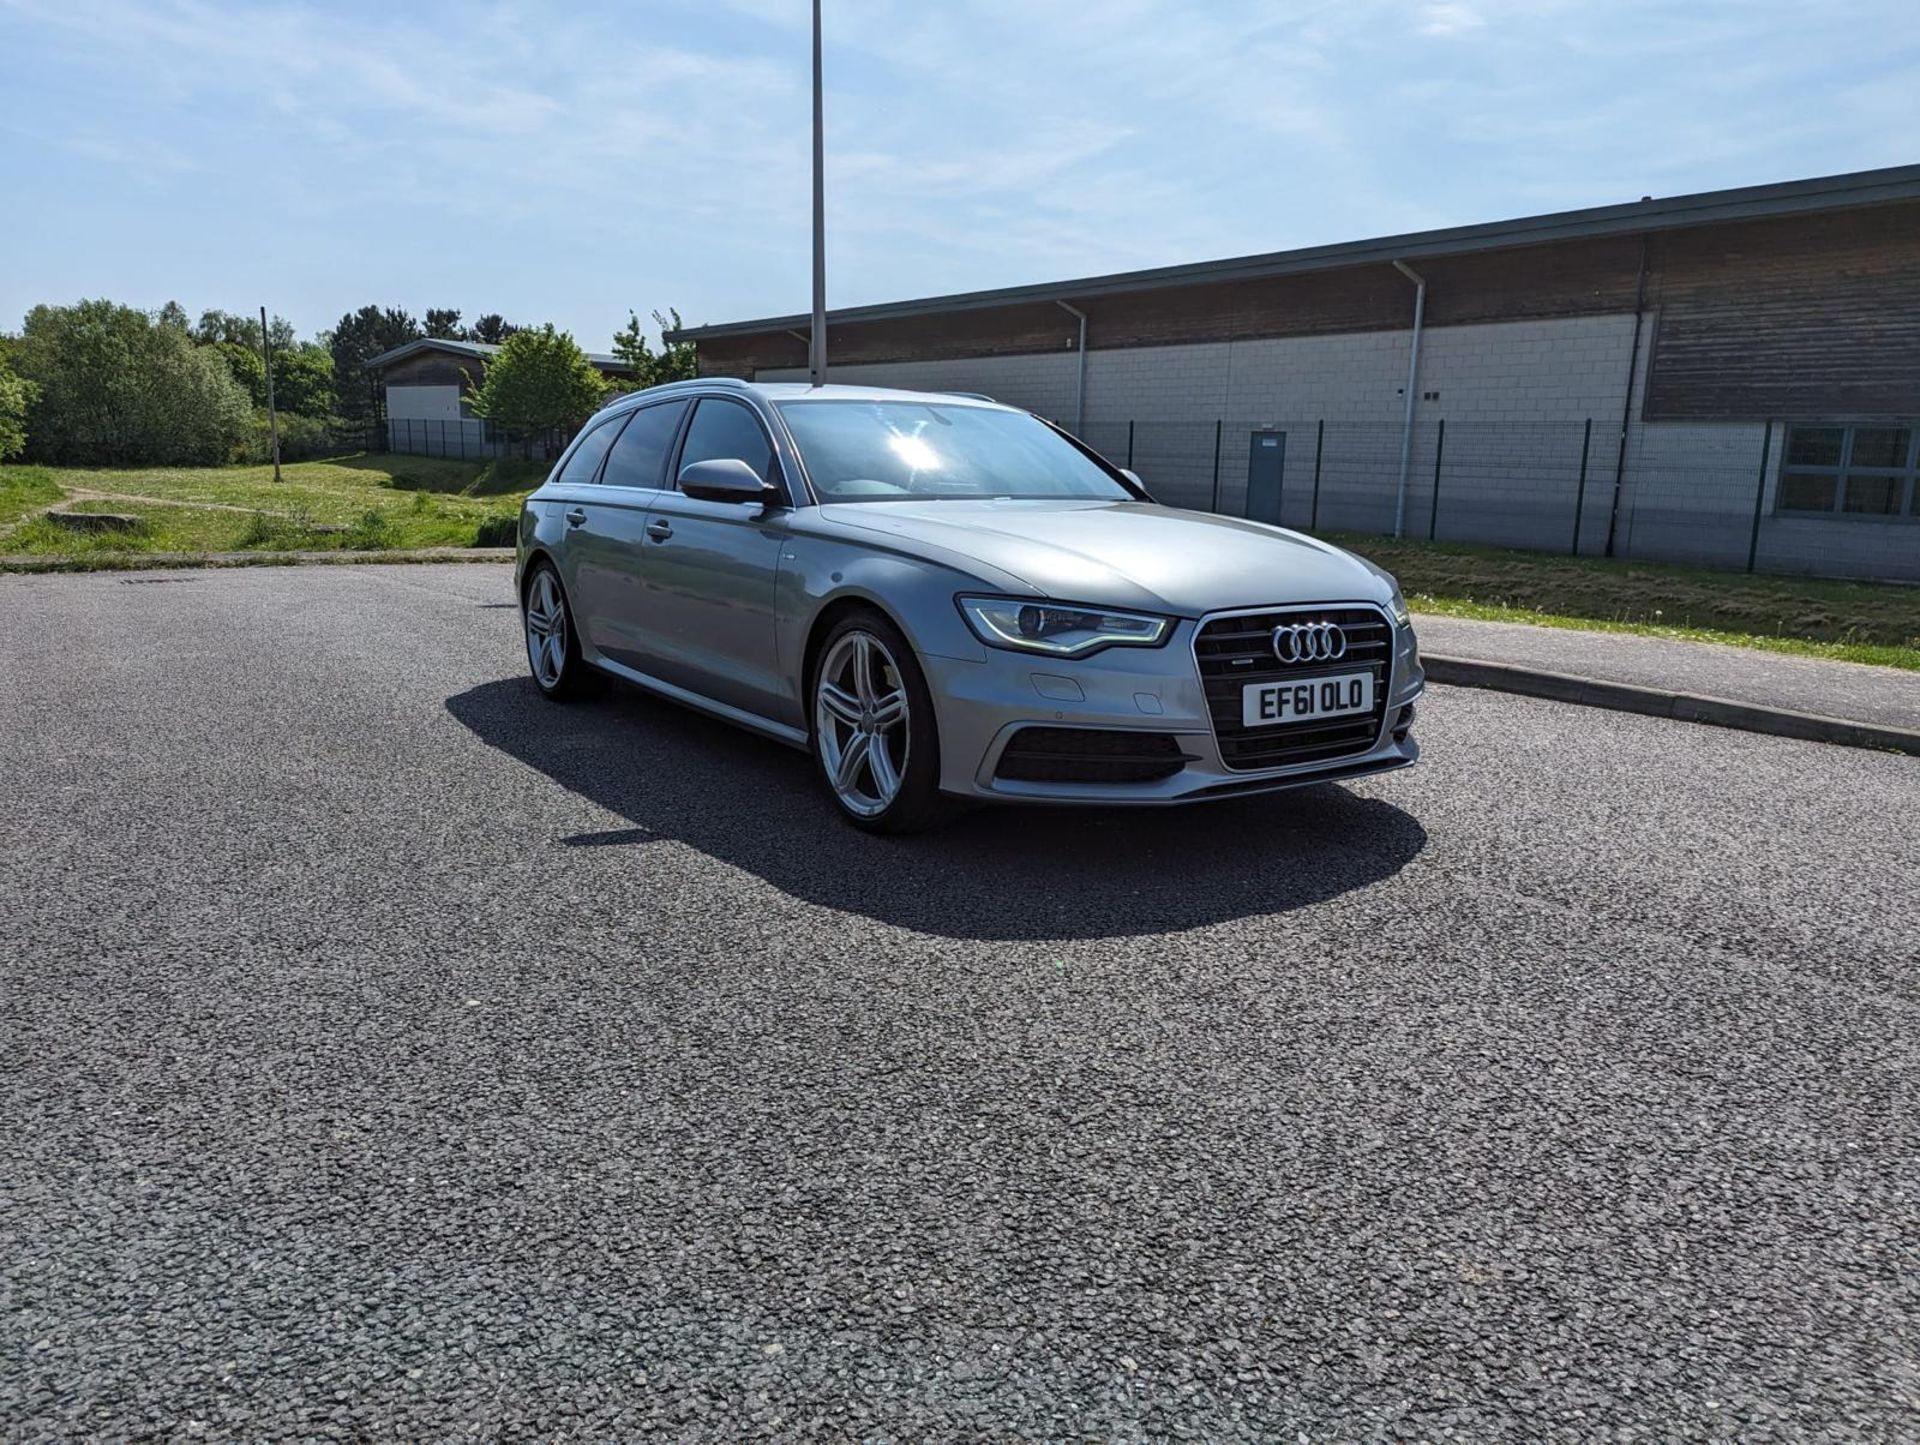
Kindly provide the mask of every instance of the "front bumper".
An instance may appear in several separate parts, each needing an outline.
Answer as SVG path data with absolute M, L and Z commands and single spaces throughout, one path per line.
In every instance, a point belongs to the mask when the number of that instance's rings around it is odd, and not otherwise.
M 988 647 L 984 661 L 921 655 L 939 719 L 942 792 L 982 800 L 1060 804 L 1156 806 L 1225 798 L 1370 775 L 1410 766 L 1420 753 L 1410 731 L 1395 740 L 1395 723 L 1425 688 L 1413 629 L 1395 625 L 1386 704 L 1373 746 L 1312 763 L 1255 770 L 1231 768 L 1222 759 L 1195 657 L 1194 636 L 1208 619 L 1184 620 L 1168 643 L 1153 649 L 1119 647 L 1073 662 Z M 1101 729 L 1172 735 L 1188 761 L 1173 775 L 1146 782 L 1025 781 L 999 777 L 995 773 L 1009 741 L 1024 727 Z

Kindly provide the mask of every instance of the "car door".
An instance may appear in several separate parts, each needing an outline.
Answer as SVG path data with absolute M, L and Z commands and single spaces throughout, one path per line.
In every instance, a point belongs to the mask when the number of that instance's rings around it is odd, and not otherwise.
M 570 548 L 575 554 L 572 597 L 577 625 L 594 653 L 626 666 L 645 671 L 635 622 L 644 607 L 642 571 L 646 561 L 644 524 L 667 483 L 667 465 L 690 404 L 681 397 L 643 406 L 629 413 L 605 454 L 591 489 L 584 494 L 585 522 L 570 532 Z
M 648 516 L 641 569 L 643 604 L 636 617 L 636 633 L 647 659 L 641 669 L 666 682 L 763 717 L 785 720 L 774 624 L 775 589 L 788 518 L 787 506 L 717 502 L 689 498 L 671 484 L 659 494 Z M 742 461 L 787 493 L 768 431 L 752 408 L 728 397 L 700 397 L 683 431 L 673 475 L 692 462 L 726 457 Z
M 592 645 L 582 599 L 604 552 L 603 539 L 608 527 L 618 521 L 605 506 L 596 483 L 607 452 L 627 420 L 624 415 L 591 419 L 564 457 L 554 478 L 541 489 L 540 505 L 563 520 L 562 542 L 555 552 L 563 584 L 583 639 Z

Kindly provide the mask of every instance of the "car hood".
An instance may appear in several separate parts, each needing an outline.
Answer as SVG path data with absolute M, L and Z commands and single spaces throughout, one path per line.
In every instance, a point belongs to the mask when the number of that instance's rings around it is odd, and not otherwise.
M 1348 553 L 1296 533 L 1262 523 L 1140 502 L 992 499 L 951 499 L 920 502 L 833 503 L 820 507 L 822 518 L 842 527 L 881 534 L 909 552 L 918 544 L 947 558 L 957 554 L 1023 580 L 1042 596 L 1190 616 L 1225 608 L 1341 600 L 1388 600 L 1388 587 L 1378 574 Z

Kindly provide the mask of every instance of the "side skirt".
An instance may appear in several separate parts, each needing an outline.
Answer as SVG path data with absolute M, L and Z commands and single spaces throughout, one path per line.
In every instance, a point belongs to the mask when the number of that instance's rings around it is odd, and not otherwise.
M 638 671 L 601 655 L 591 659 L 593 665 L 605 672 L 649 692 L 692 709 L 721 719 L 801 751 L 809 750 L 809 735 L 804 731 L 718 701 Z

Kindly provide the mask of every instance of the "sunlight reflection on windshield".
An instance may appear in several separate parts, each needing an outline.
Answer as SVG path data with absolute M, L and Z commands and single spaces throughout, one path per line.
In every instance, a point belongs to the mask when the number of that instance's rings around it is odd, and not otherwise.
M 940 458 L 931 445 L 918 435 L 910 435 L 894 432 L 889 439 L 889 446 L 914 473 L 938 470 L 941 466 Z

